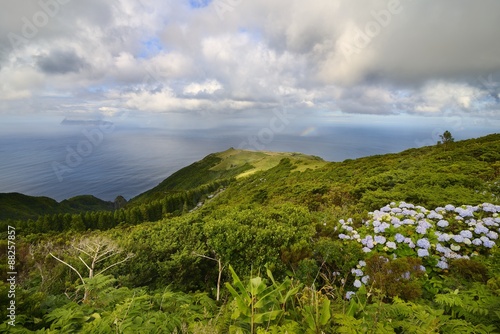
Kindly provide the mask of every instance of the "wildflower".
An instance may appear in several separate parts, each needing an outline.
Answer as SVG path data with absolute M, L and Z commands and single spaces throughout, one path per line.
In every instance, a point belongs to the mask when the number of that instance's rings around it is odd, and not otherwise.
M 429 240 L 425 238 L 424 238 L 417 240 L 417 241 L 416 245 L 421 248 L 423 249 L 427 249 L 431 247 Z
M 437 226 L 443 228 L 447 227 L 449 224 L 449 222 L 445 220 L 440 220 L 439 222 L 438 220 Z
M 354 294 L 355 296 L 355 292 L 351 291 L 347 291 L 346 294 L 345 298 L 348 300 L 349 300 L 351 299 Z
M 421 257 L 429 256 L 429 253 L 427 249 L 423 249 L 421 248 L 417 250 L 417 254 L 420 258 Z
M 360 280 L 356 279 L 353 284 L 355 286 L 353 287 L 360 288 L 362 284 Z

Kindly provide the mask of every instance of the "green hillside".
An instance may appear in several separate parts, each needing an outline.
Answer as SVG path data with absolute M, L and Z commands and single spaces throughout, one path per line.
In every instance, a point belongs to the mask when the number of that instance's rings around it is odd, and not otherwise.
M 174 173 L 157 186 L 133 198 L 129 203 L 148 202 L 163 197 L 167 194 L 182 191 L 190 190 L 208 183 L 224 179 L 238 178 L 250 175 L 259 171 L 267 170 L 279 164 L 280 160 L 284 158 L 288 158 L 300 164 L 302 169 L 309 168 L 314 169 L 322 166 L 327 163 L 320 158 L 297 153 L 289 153 L 239 150 L 231 148 L 223 152 L 211 154 L 203 159 L 188 166 Z
M 36 219 L 3 222 L 1 248 L 6 252 L 10 240 L 15 239 L 16 252 L 14 266 L 17 273 L 16 298 L 16 332 L 8 325 L 10 311 L 4 307 L 0 312 L 4 320 L 0 332 L 135 333 L 500 333 L 500 133 L 484 137 L 407 150 L 396 154 L 378 155 L 340 162 L 325 162 L 319 158 L 295 153 L 255 152 L 232 149 L 211 155 L 175 173 L 153 189 L 140 195 L 124 207 L 116 210 L 45 215 Z M 99 207 L 99 200 L 83 197 L 59 203 L 74 210 Z M 6 306 L 10 284 L 6 273 L 13 270 L 4 262 L 1 267 L 0 295 Z M 55 201 L 44 199 L 48 203 L 37 202 L 39 211 L 51 208 Z M 28 207 L 10 201 L 13 214 Z M 18 201 L 33 199 L 20 195 Z
M 0 220 L 13 219 L 35 219 L 39 216 L 47 214 L 66 213 L 75 213 L 91 211 L 113 210 L 113 203 L 104 201 L 90 195 L 77 196 L 63 201 L 59 203 L 53 199 L 46 197 L 40 197 L 30 196 L 18 193 L 0 193 Z

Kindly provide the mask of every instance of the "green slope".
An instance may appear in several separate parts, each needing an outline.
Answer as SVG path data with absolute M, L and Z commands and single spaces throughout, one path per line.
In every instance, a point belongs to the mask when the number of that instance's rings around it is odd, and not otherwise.
M 327 163 L 318 169 L 305 170 L 301 164 L 293 161 L 284 160 L 277 166 L 244 179 L 239 179 L 219 197 L 228 205 L 248 204 L 273 205 L 290 202 L 300 205 L 306 205 L 311 211 L 336 210 L 348 210 L 352 212 L 365 212 L 381 207 L 393 201 L 405 201 L 420 205 L 431 207 L 448 204 L 500 202 L 500 133 L 484 137 L 435 146 L 407 150 L 401 153 L 372 156 L 343 162 Z
M 162 197 L 170 193 L 189 190 L 216 181 L 223 179 L 239 178 L 251 175 L 257 172 L 267 170 L 278 165 L 281 159 L 288 158 L 299 164 L 303 170 L 308 168 L 313 169 L 324 166 L 327 162 L 317 157 L 296 153 L 269 152 L 259 151 L 248 151 L 231 148 L 223 152 L 214 153 L 207 156 L 201 160 L 190 165 L 174 173 L 155 187 L 137 196 L 130 201 L 131 204 L 148 202 Z
M 90 211 L 104 211 L 113 209 L 113 203 L 104 201 L 90 195 L 84 195 L 71 198 L 63 201 L 59 203 L 54 199 L 47 197 L 40 197 L 30 196 L 18 193 L 0 193 L 0 220 L 13 219 L 34 219 L 40 215 L 62 213 L 76 213 Z

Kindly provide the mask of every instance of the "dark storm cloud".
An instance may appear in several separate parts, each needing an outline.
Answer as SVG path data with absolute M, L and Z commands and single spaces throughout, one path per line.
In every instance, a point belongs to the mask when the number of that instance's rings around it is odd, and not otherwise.
M 72 72 L 78 72 L 88 66 L 87 62 L 83 59 L 76 55 L 74 51 L 63 50 L 56 50 L 47 55 L 38 56 L 36 62 L 38 67 L 44 72 L 48 74 L 64 74 Z

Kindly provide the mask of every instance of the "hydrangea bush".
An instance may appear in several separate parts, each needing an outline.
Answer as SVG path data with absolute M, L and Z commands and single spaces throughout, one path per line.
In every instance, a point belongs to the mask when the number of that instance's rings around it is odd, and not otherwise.
M 427 274 L 440 273 L 448 269 L 450 260 L 457 259 L 469 259 L 475 256 L 487 254 L 496 244 L 500 230 L 500 206 L 487 203 L 475 206 L 465 205 L 457 207 L 450 205 L 429 210 L 423 207 L 403 202 L 397 203 L 393 202 L 379 210 L 369 213 L 370 219 L 356 228 L 352 219 L 340 220 L 338 237 L 346 242 L 359 242 L 363 247 L 365 254 L 376 253 L 394 258 L 407 257 L 414 257 L 421 258 L 424 265 L 420 270 L 425 270 Z M 357 267 L 351 270 L 354 277 L 354 287 L 359 288 L 368 282 L 369 278 L 363 273 L 364 261 L 360 261 Z M 350 298 L 353 294 L 349 291 L 345 297 Z

